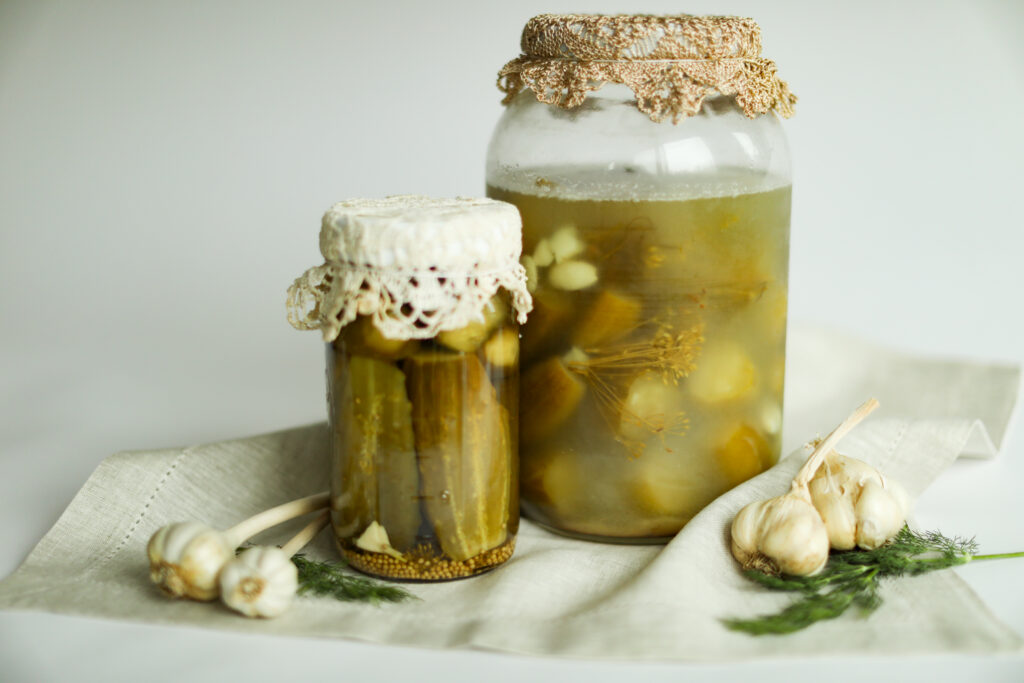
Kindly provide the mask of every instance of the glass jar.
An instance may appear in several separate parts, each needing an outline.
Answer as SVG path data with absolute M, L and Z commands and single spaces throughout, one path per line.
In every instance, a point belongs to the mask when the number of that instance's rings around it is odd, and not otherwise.
M 508 87 L 508 105 L 491 139 L 487 160 L 487 195 L 517 205 L 523 218 L 525 264 L 534 298 L 534 312 L 523 330 L 520 423 L 521 496 L 523 513 L 553 530 L 583 538 L 622 542 L 660 542 L 670 537 L 717 495 L 775 464 L 780 448 L 785 350 L 790 205 L 790 163 L 783 129 L 774 114 L 754 116 L 734 98 L 709 88 L 700 95 L 660 104 L 635 86 L 611 83 L 595 91 L 553 93 L 542 78 L 524 78 Z M 567 43 L 601 33 L 597 17 L 547 17 L 534 18 L 523 33 L 524 56 L 503 70 L 532 68 L 554 54 L 551 68 L 564 69 L 568 57 L 583 51 Z M 679 25 L 700 17 L 618 19 L 603 35 L 630 28 L 641 45 L 651 21 L 664 20 L 654 37 L 677 34 Z M 562 47 L 547 55 L 530 54 L 538 35 L 550 41 L 563 30 Z M 622 59 L 632 42 L 604 56 L 632 68 L 638 62 Z M 601 78 L 614 81 L 617 73 L 604 71 Z M 562 76 L 546 82 L 572 83 Z
M 437 206 L 426 199 L 404 197 L 397 201 L 352 202 L 336 206 L 325 218 L 321 242 L 329 271 L 300 278 L 294 287 L 293 308 L 310 310 L 309 326 L 323 328 L 327 342 L 328 411 L 330 434 L 332 524 L 339 551 L 350 565 L 368 574 L 406 580 L 435 581 L 471 576 L 496 567 L 512 556 L 518 525 L 518 379 L 519 323 L 529 306 L 524 274 L 518 260 L 520 234 L 518 214 L 512 206 L 489 200 L 457 200 Z M 300 289 L 316 300 L 299 307 Z M 453 212 L 471 215 L 453 228 Z M 479 257 L 492 246 L 501 256 Z M 341 242 L 336 254 L 323 246 Z

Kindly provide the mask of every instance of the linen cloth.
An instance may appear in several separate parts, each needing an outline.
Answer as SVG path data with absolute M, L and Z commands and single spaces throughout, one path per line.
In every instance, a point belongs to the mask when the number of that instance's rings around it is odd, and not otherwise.
M 326 425 L 318 424 L 271 434 L 185 448 L 119 453 L 104 460 L 20 568 L 0 584 L 0 608 L 28 609 L 275 634 L 336 637 L 440 648 L 475 647 L 523 653 L 597 658 L 726 661 L 769 656 L 1020 651 L 1023 639 L 996 619 L 952 570 L 883 583 L 883 607 L 866 619 L 850 614 L 791 635 L 755 637 L 725 630 L 720 619 L 778 611 L 793 596 L 769 592 L 743 579 L 728 549 L 728 524 L 746 502 L 781 494 L 806 455 L 800 443 L 827 432 L 866 398 L 876 396 L 883 406 L 842 441 L 840 451 L 871 461 L 917 496 L 960 455 L 992 457 L 1002 444 L 1020 387 L 1018 367 L 916 358 L 819 329 L 798 329 L 790 336 L 785 447 L 797 449 L 772 469 L 719 497 L 665 546 L 622 546 L 570 540 L 523 521 L 515 556 L 499 570 L 465 581 L 407 586 L 421 601 L 379 606 L 300 597 L 286 614 L 274 620 L 248 620 L 215 603 L 168 600 L 149 582 L 145 546 L 152 533 L 166 523 L 198 518 L 223 529 L 256 512 L 326 487 Z M 329 533 L 323 533 L 307 551 L 312 558 L 335 559 Z M 257 541 L 282 544 L 303 521 L 258 536 Z

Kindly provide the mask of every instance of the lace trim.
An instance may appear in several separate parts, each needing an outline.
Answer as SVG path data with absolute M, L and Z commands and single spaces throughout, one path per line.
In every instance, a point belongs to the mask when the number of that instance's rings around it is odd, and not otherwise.
M 577 107 L 584 101 L 587 93 L 601 88 L 606 82 L 624 84 L 636 95 L 638 108 L 656 122 L 670 118 L 675 123 L 699 112 L 706 97 L 717 93 L 734 97 L 746 115 L 753 118 L 773 110 L 785 118 L 792 116 L 797 98 L 777 75 L 774 62 L 761 58 L 748 58 L 705 60 L 598 61 L 582 61 L 521 56 L 505 65 L 499 73 L 498 86 L 506 94 L 502 103 L 507 104 L 524 88 L 532 89 L 539 101 L 566 109 Z
M 370 316 L 378 330 L 386 337 L 394 339 L 426 339 L 434 337 L 441 331 L 461 328 L 473 321 L 481 321 L 483 308 L 501 287 L 510 292 L 519 323 L 525 323 L 533 304 L 527 289 L 525 269 L 519 264 L 501 271 L 451 274 L 430 270 L 384 270 L 363 266 L 328 262 L 308 270 L 294 282 L 287 292 L 288 321 L 299 330 L 320 329 L 325 342 L 333 341 L 343 327 L 360 315 Z

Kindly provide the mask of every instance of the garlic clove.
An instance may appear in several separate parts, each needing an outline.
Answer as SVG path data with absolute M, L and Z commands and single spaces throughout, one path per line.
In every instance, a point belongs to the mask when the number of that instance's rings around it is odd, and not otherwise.
M 559 263 L 566 261 L 580 254 L 585 250 L 586 246 L 580 236 L 577 228 L 572 225 L 565 225 L 551 234 L 547 239 L 554 262 Z
M 811 576 L 821 571 L 827 562 L 829 554 L 829 543 L 827 531 L 818 513 L 810 503 L 794 497 L 783 497 L 786 499 L 780 503 L 774 516 L 768 517 L 759 548 L 765 556 L 772 558 L 782 573 L 800 576 Z
M 167 595 L 177 598 L 183 597 L 204 601 L 214 600 L 219 594 L 218 576 L 224 564 L 233 557 L 234 551 L 223 533 L 199 522 L 184 522 L 164 526 L 152 536 L 147 546 L 147 554 L 150 565 L 150 578 Z
M 219 582 L 222 599 L 227 606 L 249 617 L 276 617 L 288 609 L 298 589 L 298 574 L 297 569 L 287 553 L 276 547 L 253 547 L 245 550 L 235 558 L 226 563 L 221 572 Z
M 356 546 L 364 550 L 371 552 L 386 554 L 399 560 L 404 560 L 403 555 L 392 546 L 386 530 L 381 524 L 375 520 L 364 531 L 356 541 Z
M 554 265 L 548 270 L 548 280 L 552 287 L 566 291 L 576 291 L 588 288 L 595 284 L 598 280 L 597 268 L 592 264 L 582 261 L 575 261 L 571 260 L 561 262 Z
M 863 485 L 855 509 L 855 514 L 858 521 L 856 537 L 857 545 L 863 549 L 870 550 L 880 547 L 897 534 L 904 524 L 905 520 L 900 501 L 876 481 L 870 480 Z
M 824 523 L 828 532 L 831 547 L 840 550 L 848 550 L 855 547 L 856 543 L 857 520 L 852 501 L 850 496 L 844 495 L 827 479 L 814 479 L 809 486 L 813 503 Z
M 823 464 L 809 484 L 812 501 L 828 527 L 832 547 L 838 550 L 846 550 L 858 547 L 869 550 L 879 547 L 895 536 L 903 526 L 910 507 L 909 497 L 898 483 L 887 479 L 877 470 L 863 461 L 831 451 L 826 457 Z
M 533 259 L 537 267 L 549 267 L 554 261 L 554 255 L 547 239 L 541 239 L 533 253 Z

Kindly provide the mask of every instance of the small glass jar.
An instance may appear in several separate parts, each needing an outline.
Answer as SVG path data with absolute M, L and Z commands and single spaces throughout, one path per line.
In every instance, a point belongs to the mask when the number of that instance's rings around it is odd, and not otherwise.
M 312 309 L 326 339 L 330 437 L 332 522 L 338 548 L 350 566 L 380 577 L 419 581 L 437 581 L 472 576 L 498 566 L 512 556 L 518 525 L 518 377 L 519 321 L 529 307 L 524 274 L 518 262 L 519 220 L 514 207 L 489 200 L 447 202 L 406 197 L 391 201 L 347 202 L 325 215 L 321 244 L 341 244 L 339 250 L 324 249 L 331 271 L 305 290 L 318 299 Z M 495 248 L 481 269 L 477 252 Z M 423 250 L 422 239 L 438 247 L 424 257 Z
M 545 16 L 532 19 L 522 34 L 524 55 L 502 70 L 508 105 L 491 139 L 487 161 L 487 195 L 517 205 L 523 218 L 524 258 L 536 307 L 522 336 L 521 493 L 523 513 L 553 530 L 583 538 L 622 542 L 666 541 L 714 497 L 776 463 L 780 447 L 785 351 L 791 169 L 785 137 L 775 115 L 751 109 L 759 91 L 736 80 L 743 69 L 775 71 L 757 56 L 761 45 L 749 20 L 691 17 Z M 733 80 L 712 88 L 713 76 L 692 77 L 713 59 Z M 679 85 L 680 91 L 651 93 L 638 73 Z M 794 97 L 777 81 L 775 107 L 787 114 Z

